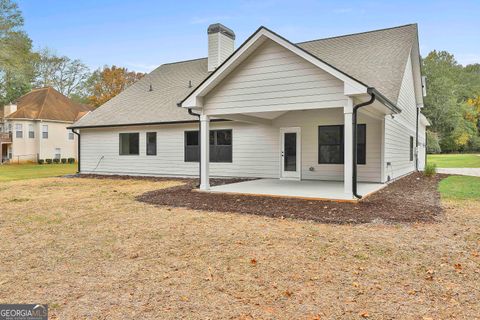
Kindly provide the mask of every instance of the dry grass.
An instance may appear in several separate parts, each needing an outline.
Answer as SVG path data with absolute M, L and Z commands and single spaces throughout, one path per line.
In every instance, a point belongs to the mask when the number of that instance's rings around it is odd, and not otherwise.
M 159 208 L 135 201 L 134 197 L 143 192 L 176 184 L 172 182 L 48 178 L 35 180 L 11 182 L 0 185 L 0 302 L 11 303 L 24 302 L 49 304 L 52 318 L 197 319 L 333 319 L 337 318 L 404 319 L 419 319 L 476 318 L 480 312 L 480 295 L 479 288 L 480 202 L 446 202 L 447 209 L 442 222 L 434 224 L 396 225 L 369 224 L 352 226 L 329 225 L 245 215 L 191 211 L 179 208 Z

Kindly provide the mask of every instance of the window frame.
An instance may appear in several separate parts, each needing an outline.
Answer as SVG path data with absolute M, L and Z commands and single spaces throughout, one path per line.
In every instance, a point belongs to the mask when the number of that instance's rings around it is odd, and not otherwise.
M 120 133 L 119 134 L 119 156 L 136 156 L 140 155 L 140 133 L 138 132 L 122 132 Z M 137 145 L 138 143 L 137 149 L 138 149 L 137 153 L 122 153 L 122 135 L 137 135 Z M 131 142 L 129 137 L 129 139 L 129 152 L 130 150 L 130 144 Z
M 197 154 L 198 159 L 191 160 L 187 159 L 187 153 L 188 155 L 187 148 L 190 145 L 187 145 L 187 134 L 192 133 L 196 133 L 197 135 L 197 142 L 196 147 L 199 148 L 200 143 L 199 130 L 185 130 L 184 133 L 184 162 L 199 162 L 200 154 L 200 150 L 197 150 Z M 196 145 L 192 145 L 190 146 L 194 146 Z
M 146 155 L 149 156 L 156 156 L 157 154 L 157 132 L 146 132 L 145 136 L 146 140 L 145 142 L 146 148 Z M 149 135 L 150 135 L 153 134 L 155 139 L 154 146 L 154 153 L 149 153 Z
M 233 163 L 233 129 L 214 129 L 209 131 L 209 155 L 210 157 L 209 162 L 216 163 Z M 213 150 L 217 147 L 226 147 L 230 146 L 230 161 L 220 161 L 216 159 L 212 159 L 212 154 L 214 154 Z M 197 133 L 197 148 L 199 148 L 200 142 L 199 130 L 184 130 L 184 162 L 199 162 L 199 160 L 193 159 L 195 160 L 187 159 L 187 147 L 190 145 L 187 145 L 187 134 L 192 133 Z M 230 132 L 230 145 L 217 145 L 218 135 L 219 131 L 226 131 Z M 210 139 L 212 132 L 214 136 L 213 145 L 210 140 Z M 198 158 L 200 158 L 200 150 L 196 153 L 198 154 Z M 194 144 L 189 146 L 195 146 Z
M 209 135 L 209 147 L 210 162 L 217 163 L 232 163 L 233 161 L 233 133 L 232 129 L 213 129 L 215 130 L 210 130 Z M 217 159 L 212 159 L 212 154 L 216 154 L 212 151 L 219 147 L 230 147 L 230 154 L 229 161 L 221 161 Z M 221 131 L 225 131 L 230 133 L 230 144 L 224 145 L 219 145 L 218 142 L 218 132 L 223 132 Z M 213 146 L 210 140 L 211 136 L 212 132 L 214 136 Z
M 42 139 L 48 139 L 49 135 L 49 130 L 48 125 L 42 125 Z
M 409 160 L 410 162 L 414 161 L 414 138 L 413 136 L 409 136 L 409 141 L 410 145 L 409 152 Z
M 35 131 L 34 126 L 33 124 L 29 124 L 28 127 L 28 136 L 30 139 L 34 139 L 35 137 Z
M 19 123 L 18 123 L 16 124 L 15 125 L 15 138 L 18 139 L 23 139 L 24 135 L 23 134 L 23 124 Z M 19 129 L 20 127 L 20 131 Z
M 319 125 L 317 128 L 317 146 L 318 150 L 317 155 L 317 163 L 320 165 L 327 165 L 332 164 L 336 165 L 340 164 L 344 164 L 344 158 L 345 132 L 344 124 L 337 125 Z M 320 144 L 320 132 L 321 128 L 325 128 L 326 127 L 340 127 L 340 131 L 339 131 L 341 135 L 339 144 Z M 357 128 L 364 128 L 364 141 L 358 141 L 358 130 L 357 133 L 357 165 L 367 165 L 367 125 L 363 123 L 361 124 L 357 124 Z M 340 162 L 321 162 L 321 145 L 335 146 L 338 145 L 340 146 Z M 363 144 L 365 158 L 364 161 L 360 161 L 358 154 L 359 146 L 362 146 Z

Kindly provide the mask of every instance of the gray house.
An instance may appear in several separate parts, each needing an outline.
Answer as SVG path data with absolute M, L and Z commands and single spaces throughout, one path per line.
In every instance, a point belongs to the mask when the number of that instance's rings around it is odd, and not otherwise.
M 208 27 L 208 57 L 162 65 L 115 97 L 74 124 L 72 128 L 80 134 L 80 173 L 168 176 L 201 176 L 200 190 L 212 192 L 229 192 L 351 200 L 379 189 L 388 182 L 423 168 L 425 161 L 425 132 L 428 122 L 421 112 L 425 90 L 421 74 L 417 25 L 413 24 L 391 28 L 298 43 L 293 43 L 262 26 L 235 50 L 235 33 L 219 23 Z M 220 186 L 210 186 L 209 177 L 252 177 L 261 179 Z

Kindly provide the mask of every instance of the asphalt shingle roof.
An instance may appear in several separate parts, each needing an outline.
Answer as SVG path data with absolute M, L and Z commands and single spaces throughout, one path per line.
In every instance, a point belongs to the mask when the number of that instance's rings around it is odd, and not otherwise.
M 393 103 L 397 102 L 399 92 L 407 60 L 413 46 L 417 40 L 417 24 L 412 24 L 398 27 L 298 43 L 298 46 L 350 76 L 367 85 L 375 88 Z M 162 65 L 92 112 L 88 114 L 75 123 L 74 127 L 105 126 L 167 122 L 194 121 L 195 117 L 189 115 L 185 109 L 177 107 L 177 103 L 183 99 L 190 93 L 208 76 L 207 65 L 207 58 L 198 59 L 167 64 Z M 149 91 L 151 85 L 153 90 Z
M 47 87 L 45 88 L 35 89 L 19 98 L 15 102 L 17 106 L 17 111 L 7 116 L 6 119 L 25 119 L 48 120 L 73 122 L 79 119 L 90 111 L 90 107 L 86 105 L 80 104 L 73 101 L 51 87 Z

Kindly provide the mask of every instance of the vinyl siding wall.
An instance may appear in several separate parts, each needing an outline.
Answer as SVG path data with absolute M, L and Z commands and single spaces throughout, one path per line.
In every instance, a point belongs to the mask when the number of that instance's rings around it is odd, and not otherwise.
M 250 124 L 239 122 L 211 122 L 211 129 L 232 129 L 232 150 L 233 163 L 210 163 L 210 175 L 225 177 L 247 177 L 278 178 L 280 171 L 279 127 L 302 127 L 302 179 L 335 180 L 343 180 L 343 165 L 333 164 L 318 165 L 318 125 L 326 125 L 343 124 L 343 108 L 330 109 L 288 112 L 273 121 L 272 126 Z M 198 163 L 184 162 L 184 131 L 198 129 L 197 124 L 182 124 L 132 128 L 86 129 L 81 130 L 81 169 L 83 173 L 92 173 L 173 176 L 198 176 Z M 381 122 L 360 114 L 359 123 L 367 123 L 367 165 L 359 165 L 359 180 L 376 182 L 380 181 L 381 146 Z M 140 132 L 140 155 L 119 156 L 119 136 L 120 132 Z M 157 131 L 157 156 L 146 156 L 146 132 Z M 309 171 L 310 166 L 315 171 Z
M 416 102 L 413 77 L 411 59 L 409 58 L 407 62 L 404 76 L 399 94 L 398 105 L 402 111 L 399 115 L 395 115 L 393 119 L 387 115 L 385 119 L 385 161 L 384 165 L 385 175 L 384 180 L 397 178 L 415 170 L 415 156 L 413 161 L 410 161 L 410 136 L 414 137 L 414 145 L 415 147 L 416 125 Z M 387 166 L 388 161 L 392 165 Z
M 37 159 L 53 159 L 55 155 L 55 149 L 60 148 L 62 158 L 77 158 L 77 138 L 74 134 L 74 140 L 68 140 L 68 131 L 67 127 L 72 123 L 66 123 L 46 121 L 18 120 L 12 120 L 8 122 L 12 124 L 12 133 L 13 138 L 11 147 L 12 155 L 12 162 L 19 162 L 36 161 Z M 23 128 L 23 138 L 16 138 L 16 124 L 22 124 Z M 48 139 L 42 139 L 42 125 L 48 125 Z M 34 129 L 35 134 L 35 138 L 29 138 L 29 125 L 32 124 Z
M 346 97 L 343 93 L 343 82 L 291 52 L 270 40 L 268 40 L 234 70 L 204 98 L 204 113 L 208 115 L 274 111 L 342 107 L 346 104 Z

